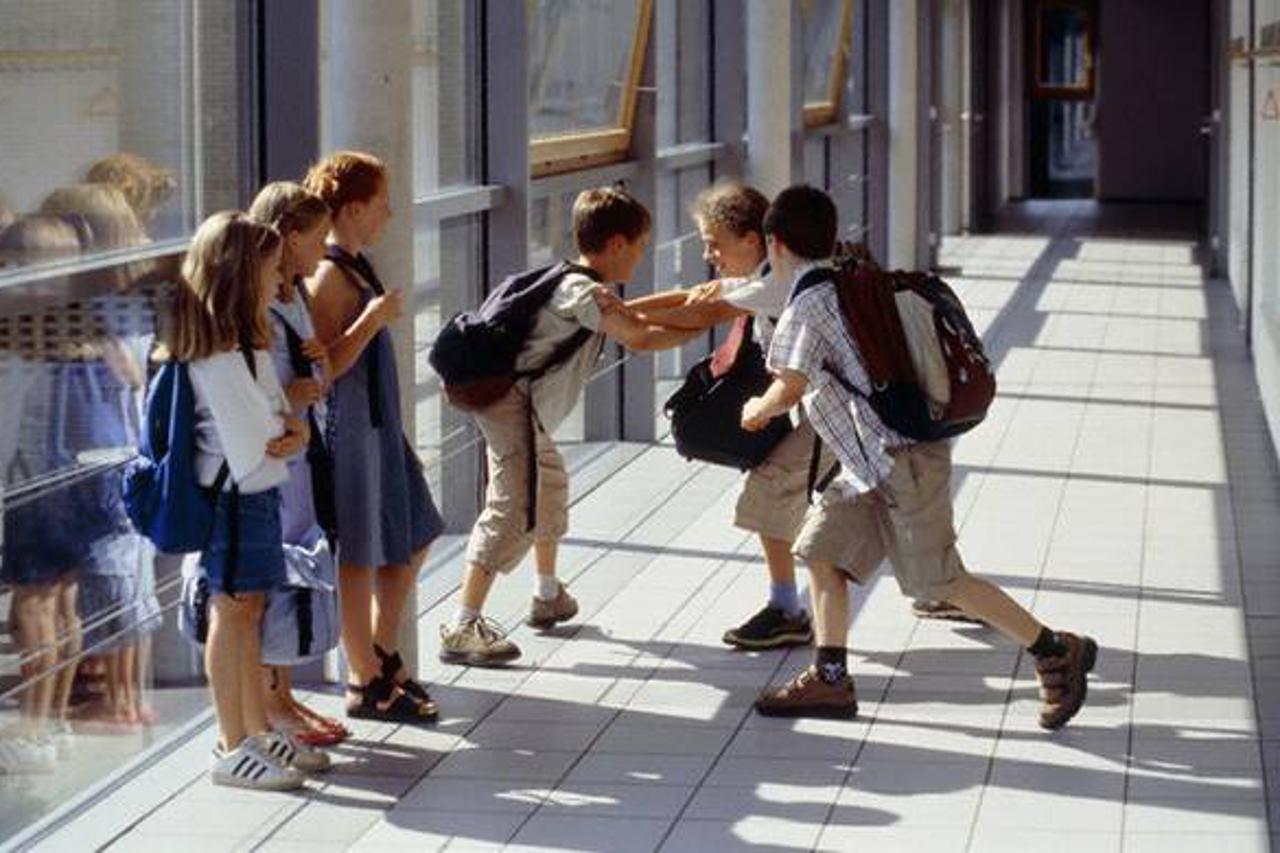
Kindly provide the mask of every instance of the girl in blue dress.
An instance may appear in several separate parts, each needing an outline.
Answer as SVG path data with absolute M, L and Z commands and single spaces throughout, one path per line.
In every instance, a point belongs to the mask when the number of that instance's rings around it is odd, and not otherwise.
M 421 464 L 405 436 L 400 417 L 399 383 L 390 325 L 402 313 L 403 293 L 385 289 L 363 251 L 379 241 L 390 215 L 386 166 L 371 154 L 338 151 L 311 168 L 304 185 L 327 202 L 332 220 L 327 259 L 308 283 L 316 332 L 327 351 L 334 381 L 328 421 L 333 453 L 342 637 L 349 668 L 347 714 L 352 717 L 423 723 L 437 718 L 437 707 L 423 686 L 409 676 L 395 647 L 406 600 L 413 588 L 430 544 L 443 530 L 443 522 L 430 495 Z

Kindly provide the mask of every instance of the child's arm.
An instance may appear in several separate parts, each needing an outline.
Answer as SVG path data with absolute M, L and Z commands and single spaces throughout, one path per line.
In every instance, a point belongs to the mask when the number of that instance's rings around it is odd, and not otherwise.
M 342 375 L 357 361 L 364 349 L 381 329 L 397 318 L 402 310 L 403 296 L 400 290 L 389 290 L 385 295 L 371 299 L 357 315 L 358 295 L 342 270 L 332 263 L 325 263 L 307 285 L 312 298 L 311 305 L 312 318 L 318 338 L 327 350 L 331 382 Z
M 682 344 L 702 333 L 700 329 L 681 329 L 669 328 L 649 323 L 625 313 L 618 312 L 603 315 L 600 320 L 599 331 L 615 339 L 628 349 L 639 351 L 654 351 L 668 349 Z
M 754 432 L 763 429 L 772 419 L 789 411 L 800 402 L 807 387 L 808 381 L 806 375 L 794 370 L 782 370 L 775 378 L 773 382 L 763 395 L 749 399 L 743 406 L 741 424 L 745 431 Z
M 668 308 L 652 310 L 641 312 L 641 319 L 655 325 L 681 329 L 701 331 L 751 312 L 735 306 L 722 299 L 707 302 L 696 302 Z

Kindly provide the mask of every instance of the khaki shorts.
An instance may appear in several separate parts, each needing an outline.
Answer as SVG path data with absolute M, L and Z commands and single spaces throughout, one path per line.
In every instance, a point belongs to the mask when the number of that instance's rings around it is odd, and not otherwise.
M 527 387 L 518 384 L 498 402 L 476 414 L 476 421 L 487 443 L 488 481 L 484 507 L 471 532 L 467 548 L 467 560 L 493 572 L 508 573 L 521 561 L 536 540 L 558 540 L 564 536 L 568 523 L 568 477 L 563 459 L 551 438 L 539 424 L 535 426 L 533 448 L 529 440 L 529 397 Z M 536 523 L 532 531 L 528 529 L 528 497 L 529 455 L 536 452 L 537 483 L 536 500 Z
M 902 593 L 916 599 L 947 600 L 968 573 L 955 546 L 951 490 L 951 450 L 947 443 L 917 444 L 898 452 L 890 475 L 877 489 L 854 498 L 831 488 L 809 513 L 794 552 L 806 560 L 832 563 L 861 585 L 869 581 L 885 557 L 889 559 Z
M 747 473 L 737 503 L 734 521 L 736 527 L 757 533 L 767 538 L 793 542 L 802 528 L 809 505 L 809 479 L 815 434 L 808 422 L 804 421 L 777 445 L 765 461 Z M 835 465 L 835 458 L 824 445 L 821 450 L 818 472 L 819 482 Z

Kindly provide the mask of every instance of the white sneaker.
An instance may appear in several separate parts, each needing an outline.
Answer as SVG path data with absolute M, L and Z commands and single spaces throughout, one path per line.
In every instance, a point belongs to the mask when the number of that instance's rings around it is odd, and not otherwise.
M 276 763 L 263 754 L 253 738 L 247 738 L 233 750 L 225 751 L 217 747 L 212 751 L 211 772 L 211 781 L 217 785 L 267 791 L 279 791 L 296 790 L 304 786 L 305 778 L 302 772 L 292 767 Z
M 267 756 L 278 762 L 306 773 L 326 772 L 330 767 L 330 760 L 328 754 L 322 750 L 312 746 L 301 743 L 285 732 L 271 732 L 258 738 L 259 743 Z
M 49 723 L 48 736 L 56 751 L 58 759 L 63 760 L 70 758 L 74 750 L 75 741 L 72 726 L 65 720 L 57 720 Z
M 57 749 L 46 739 L 24 736 L 0 738 L 0 775 L 40 773 L 51 773 L 57 768 Z

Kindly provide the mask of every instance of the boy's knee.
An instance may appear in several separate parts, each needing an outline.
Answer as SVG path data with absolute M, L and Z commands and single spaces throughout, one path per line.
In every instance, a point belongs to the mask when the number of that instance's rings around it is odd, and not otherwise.
M 845 576 L 833 563 L 819 560 L 810 560 L 808 563 L 813 583 L 819 586 L 842 584 L 846 582 Z

